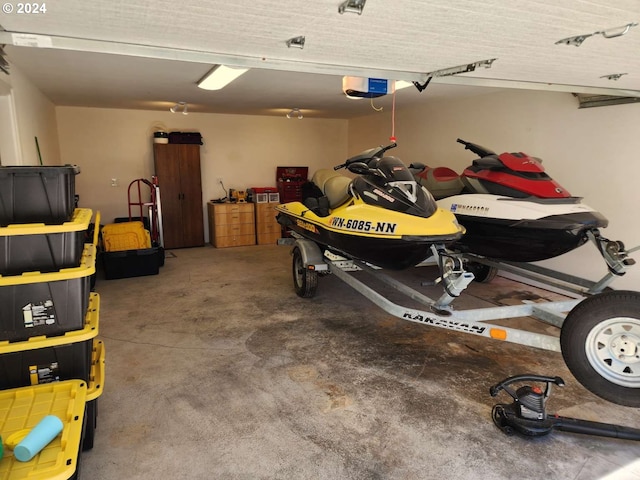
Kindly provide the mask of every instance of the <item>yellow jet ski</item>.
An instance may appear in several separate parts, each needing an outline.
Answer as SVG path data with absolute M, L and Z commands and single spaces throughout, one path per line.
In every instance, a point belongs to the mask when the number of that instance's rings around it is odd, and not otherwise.
M 412 174 L 400 159 L 392 156 L 383 156 L 384 152 L 397 145 L 393 144 L 371 149 L 349 159 L 333 169 L 345 168 L 359 176 L 353 179 L 327 169 L 318 170 L 314 175 L 310 184 L 304 186 L 302 202 L 291 202 L 277 206 L 279 223 L 296 233 L 344 256 L 361 260 L 382 268 L 400 270 L 414 266 L 430 256 L 432 245 L 446 245 L 461 238 L 465 229 L 459 225 L 453 213 L 437 207 L 435 200 L 427 190 L 416 182 Z

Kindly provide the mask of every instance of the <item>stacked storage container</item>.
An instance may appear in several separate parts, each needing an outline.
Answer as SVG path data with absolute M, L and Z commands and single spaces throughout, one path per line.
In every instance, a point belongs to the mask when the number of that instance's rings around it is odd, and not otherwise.
M 95 273 L 97 228 L 92 243 L 83 243 L 93 214 L 91 210 L 75 208 L 75 175 L 79 172 L 76 166 L 60 167 L 0 167 L 0 434 L 5 447 L 11 448 L 46 415 L 54 414 L 63 422 L 63 431 L 28 462 L 20 462 L 12 455 L 0 457 L 0 478 L 77 478 L 81 450 L 92 449 L 97 412 L 97 401 L 102 391 L 104 378 L 104 345 L 97 339 L 99 318 L 99 295 L 91 292 L 91 278 Z M 99 214 L 94 222 L 99 225 Z
M 143 221 L 131 221 L 108 224 L 102 227 L 102 236 L 104 251 L 102 255 L 105 278 L 109 280 L 149 275 L 158 275 L 160 266 L 164 263 L 164 250 L 152 245 L 150 233 L 145 227 Z

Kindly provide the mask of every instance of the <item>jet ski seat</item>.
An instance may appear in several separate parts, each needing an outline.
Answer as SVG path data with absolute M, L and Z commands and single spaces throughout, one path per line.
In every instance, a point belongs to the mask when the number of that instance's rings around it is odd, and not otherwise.
M 432 194 L 436 200 L 459 194 L 463 189 L 464 185 L 459 175 L 454 171 L 446 167 L 426 167 L 419 173 L 414 175 L 414 178 Z
M 325 217 L 329 215 L 329 203 L 328 199 L 316 184 L 311 181 L 306 181 L 301 187 L 302 199 L 302 203 L 318 216 Z
M 349 195 L 348 188 L 352 180 L 352 179 L 328 169 L 321 169 L 316 171 L 312 178 L 313 181 L 328 199 L 330 208 L 332 209 L 337 207 L 349 199 Z

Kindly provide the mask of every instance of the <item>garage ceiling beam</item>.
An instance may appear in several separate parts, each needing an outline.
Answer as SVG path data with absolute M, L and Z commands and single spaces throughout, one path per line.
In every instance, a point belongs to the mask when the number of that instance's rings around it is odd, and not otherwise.
M 209 64 L 223 64 L 237 67 L 271 69 L 276 70 L 318 74 L 359 76 L 425 82 L 427 77 L 425 73 L 375 69 L 341 65 L 333 65 L 291 60 L 275 59 L 263 57 L 242 56 L 211 52 L 126 43 L 34 34 L 4 31 L 0 31 L 0 44 L 7 44 L 17 46 L 35 47 L 132 56 Z
M 230 55 L 221 53 L 117 42 L 85 39 L 61 36 L 53 36 L 0 30 L 0 44 L 5 44 L 26 47 L 45 48 L 161 59 L 208 64 L 212 65 L 217 64 L 249 68 L 256 68 L 316 74 L 381 78 L 423 83 L 428 79 L 427 73 L 379 69 L 342 65 L 324 64 L 294 60 L 274 59 L 263 57 Z M 470 76 L 455 75 L 434 78 L 432 82 L 445 84 L 565 92 L 636 97 L 640 97 L 640 91 L 634 90 L 582 86 L 495 79 Z
M 640 91 L 632 90 L 597 87 L 591 87 L 572 85 L 557 84 L 495 79 L 490 78 L 457 76 L 434 78 L 432 82 L 437 83 L 455 85 L 462 85 L 484 87 L 509 88 L 514 89 L 532 90 L 562 92 L 601 95 L 626 96 L 631 97 L 640 97 Z

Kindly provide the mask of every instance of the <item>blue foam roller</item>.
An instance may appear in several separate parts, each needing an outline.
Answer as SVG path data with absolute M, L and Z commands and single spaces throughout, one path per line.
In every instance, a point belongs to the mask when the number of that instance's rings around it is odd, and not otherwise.
M 53 440 L 63 429 L 63 423 L 59 418 L 53 415 L 48 415 L 41 420 L 17 446 L 13 450 L 15 458 L 20 461 L 25 462 L 30 460 Z

